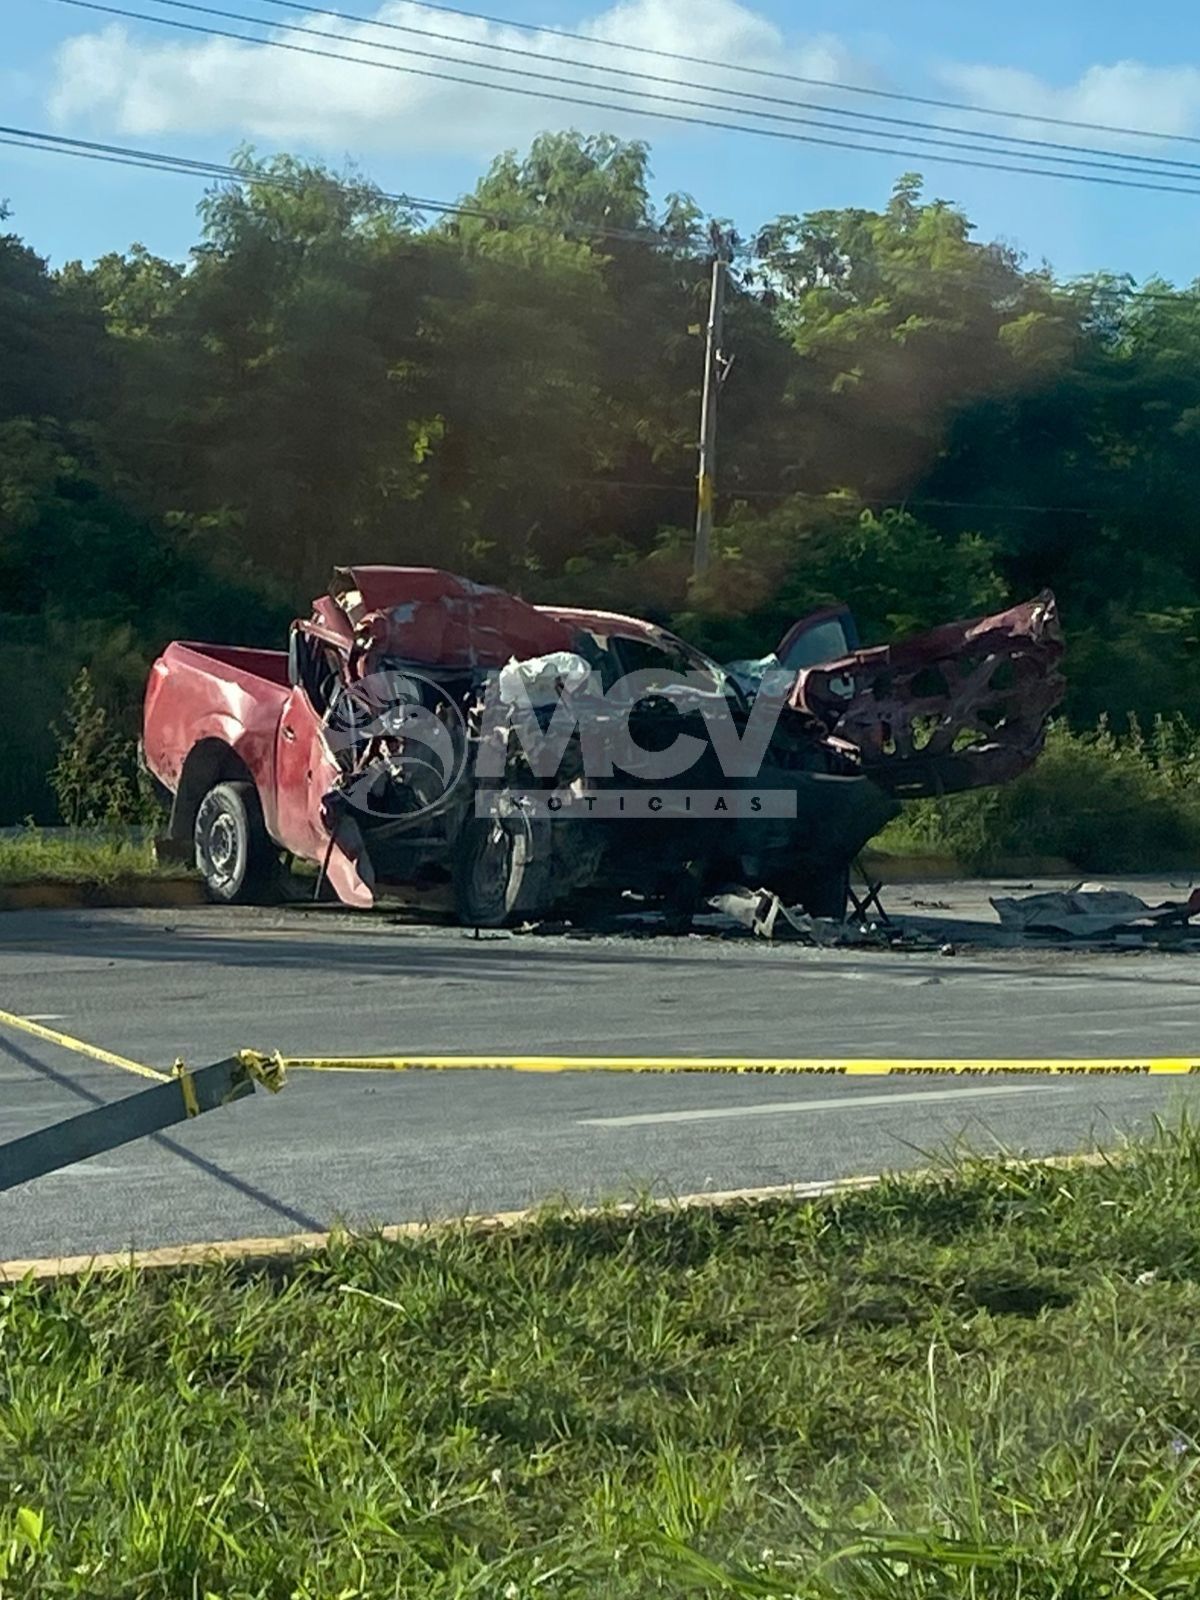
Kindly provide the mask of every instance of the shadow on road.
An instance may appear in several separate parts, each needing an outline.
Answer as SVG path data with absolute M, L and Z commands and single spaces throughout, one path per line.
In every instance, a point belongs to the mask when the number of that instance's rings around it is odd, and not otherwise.
M 217 1164 L 189 1150 L 167 1135 L 151 1134 L 147 1140 L 178 1157 L 195 1169 L 296 1225 L 305 1231 L 321 1231 L 324 1225 L 308 1214 L 290 1206 Z M 69 1076 L 42 1062 L 19 1046 L 0 1038 L 0 1049 L 14 1061 L 93 1106 L 102 1106 L 110 1103 L 101 1096 L 76 1082 Z

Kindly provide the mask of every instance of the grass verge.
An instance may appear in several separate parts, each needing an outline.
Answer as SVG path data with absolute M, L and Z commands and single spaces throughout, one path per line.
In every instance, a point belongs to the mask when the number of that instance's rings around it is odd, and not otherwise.
M 1051 728 L 1044 752 L 1031 770 L 1009 784 L 936 800 L 911 802 L 872 844 L 874 849 L 901 855 L 952 856 L 969 872 L 989 872 L 1009 857 L 1065 858 L 1087 872 L 1150 872 L 1195 869 L 1200 863 L 1200 735 L 1181 718 L 1158 718 L 1146 732 L 1132 718 L 1127 731 L 1118 734 L 1104 720 L 1092 731 L 1077 732 L 1060 723 Z
M 75 834 L 48 833 L 32 826 L 10 835 L 0 836 L 0 886 L 28 883 L 110 884 L 139 877 L 187 877 L 185 870 L 175 865 L 159 866 L 151 840 L 137 837 L 124 828 L 105 833 L 92 830 Z
M 902 1179 L 824 1202 L 578 1218 L 549 1215 L 519 1230 L 487 1235 L 452 1229 L 410 1242 L 349 1241 L 282 1269 L 219 1268 L 20 1285 L 0 1296 L 0 1557 L 5 1595 L 113 1600 L 536 1600 L 641 1600 L 652 1596 L 801 1597 L 805 1600 L 1070 1600 L 1200 1593 L 1200 1371 L 1193 1352 L 1200 1301 L 1200 1132 L 1184 1123 L 1107 1167 L 1014 1170 L 970 1160 L 935 1180 Z

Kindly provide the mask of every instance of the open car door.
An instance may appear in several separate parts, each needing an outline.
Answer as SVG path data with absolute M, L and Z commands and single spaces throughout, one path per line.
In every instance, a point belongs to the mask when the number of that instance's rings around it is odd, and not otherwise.
M 329 657 L 330 647 L 316 635 L 298 627 L 292 633 L 290 652 L 292 687 L 281 716 L 277 733 L 275 794 L 277 810 L 274 830 L 279 843 L 302 859 L 317 863 L 339 898 L 347 905 L 368 908 L 374 904 L 374 876 L 354 819 L 333 809 L 328 798 L 335 792 L 341 771 L 326 739 L 323 718 L 313 701 L 320 702 L 338 680 Z
M 784 637 L 775 653 L 781 666 L 797 673 L 804 669 L 844 658 L 859 649 L 860 639 L 855 619 L 846 605 L 824 608 L 797 621 Z

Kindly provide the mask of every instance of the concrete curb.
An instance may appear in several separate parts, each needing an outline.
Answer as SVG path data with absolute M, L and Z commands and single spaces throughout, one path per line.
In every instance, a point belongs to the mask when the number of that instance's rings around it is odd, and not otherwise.
M 207 903 L 204 888 L 199 879 L 146 877 L 116 879 L 110 882 L 78 882 L 35 881 L 0 886 L 0 911 L 46 909 L 131 908 L 183 908 Z
M 202 882 L 194 878 L 165 878 L 146 875 L 103 882 L 34 881 L 0 886 L 0 911 L 107 908 L 112 909 L 185 908 L 208 903 Z M 901 856 L 868 851 L 861 856 L 865 871 L 889 885 L 1000 878 L 1077 878 L 1078 870 L 1067 860 L 1051 857 L 1008 858 L 987 875 L 968 873 L 958 861 L 948 856 Z
M 972 872 L 951 856 L 906 856 L 866 850 L 860 859 L 864 868 L 870 875 L 883 879 L 884 886 L 949 881 L 988 881 L 1001 878 L 1078 878 L 1080 870 L 1064 858 L 1035 856 L 1004 858 L 986 873 Z
M 63 1278 L 137 1270 L 152 1271 L 175 1270 L 235 1263 L 249 1267 L 270 1261 L 299 1259 L 320 1253 L 337 1240 L 380 1239 L 391 1242 L 428 1237 L 462 1228 L 483 1234 L 509 1230 L 533 1223 L 546 1213 L 543 1206 L 523 1210 L 391 1225 L 360 1234 L 344 1230 L 188 1244 L 143 1250 L 62 1257 L 19 1259 L 0 1262 L 0 1284 L 26 1281 L 50 1282 Z M 575 1208 L 568 1215 L 573 1218 L 632 1215 L 646 1208 L 654 1212 L 720 1208 L 782 1200 L 800 1203 L 872 1189 L 890 1176 L 929 1182 L 948 1175 L 936 1169 L 920 1169 L 914 1172 L 870 1175 L 808 1183 L 711 1192 L 653 1200 L 647 1206 L 635 1203 Z M 1045 1167 L 1053 1169 L 1102 1166 L 1114 1163 L 1119 1157 L 1103 1151 L 1030 1160 L 1015 1159 L 1001 1164 L 1012 1169 Z

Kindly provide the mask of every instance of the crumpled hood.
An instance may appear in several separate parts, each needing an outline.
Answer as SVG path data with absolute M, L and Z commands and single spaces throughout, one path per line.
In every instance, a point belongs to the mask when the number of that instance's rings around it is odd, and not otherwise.
M 445 669 L 501 668 L 511 659 L 570 650 L 574 634 L 568 625 L 504 591 L 432 568 L 365 566 L 337 570 L 328 596 L 315 601 L 315 613 L 328 623 L 345 618 L 365 656 L 364 670 L 370 671 L 384 659 L 398 659 Z

